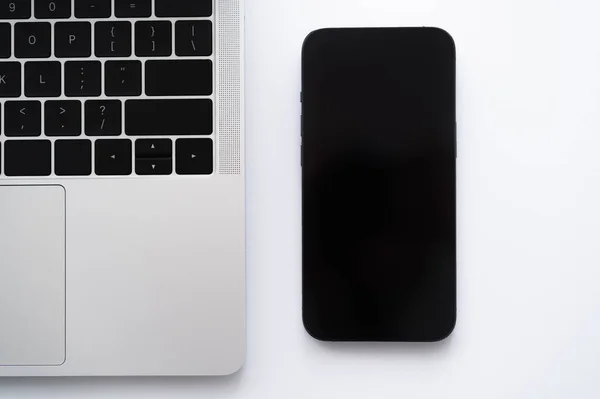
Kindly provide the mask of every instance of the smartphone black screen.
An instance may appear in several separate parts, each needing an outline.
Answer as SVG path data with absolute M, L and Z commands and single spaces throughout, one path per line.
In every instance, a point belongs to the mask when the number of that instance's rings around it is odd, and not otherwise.
M 303 167 L 303 319 L 307 331 L 317 339 L 333 341 L 436 341 L 445 338 L 453 330 L 456 318 L 456 243 L 455 50 L 452 38 L 442 30 L 434 28 L 369 28 L 365 29 L 327 29 L 314 32 L 305 40 L 302 59 Z

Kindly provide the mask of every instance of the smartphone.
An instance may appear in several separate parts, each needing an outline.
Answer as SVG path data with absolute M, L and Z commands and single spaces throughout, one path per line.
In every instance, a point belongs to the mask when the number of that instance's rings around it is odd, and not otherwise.
M 456 200 L 455 45 L 450 35 L 439 28 L 321 29 L 310 34 L 303 45 L 302 60 L 303 306 L 303 319 L 306 330 L 316 339 L 328 341 L 390 341 L 429 342 L 443 340 L 453 331 L 456 319 Z

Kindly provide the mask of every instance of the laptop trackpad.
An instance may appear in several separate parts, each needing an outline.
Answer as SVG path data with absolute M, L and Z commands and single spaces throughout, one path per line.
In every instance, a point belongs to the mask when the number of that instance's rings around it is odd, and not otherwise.
M 65 360 L 65 192 L 62 186 L 0 186 L 0 366 L 49 365 L 61 365 Z

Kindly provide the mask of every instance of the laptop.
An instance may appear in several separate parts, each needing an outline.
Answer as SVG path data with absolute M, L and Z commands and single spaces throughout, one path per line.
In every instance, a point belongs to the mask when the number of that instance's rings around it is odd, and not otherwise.
M 0 3 L 0 376 L 47 376 L 228 375 L 241 368 L 245 355 L 245 210 L 243 96 L 243 0 L 10 0 Z

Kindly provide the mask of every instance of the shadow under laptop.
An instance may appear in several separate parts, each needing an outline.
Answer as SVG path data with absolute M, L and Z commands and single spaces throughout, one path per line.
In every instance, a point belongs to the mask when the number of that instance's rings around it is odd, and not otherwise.
M 154 397 L 175 397 L 179 394 L 183 394 L 192 392 L 217 395 L 231 394 L 239 390 L 244 372 L 244 368 L 233 374 L 225 376 L 155 377 L 151 376 L 147 377 L 12 377 L 0 379 L 0 393 L 4 390 L 15 393 L 28 394 L 32 395 L 36 393 L 44 397 L 62 397 L 68 393 L 74 397 L 85 397 L 91 391 L 109 396 L 126 390 L 152 392 Z

